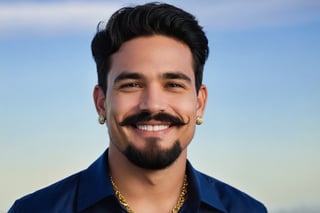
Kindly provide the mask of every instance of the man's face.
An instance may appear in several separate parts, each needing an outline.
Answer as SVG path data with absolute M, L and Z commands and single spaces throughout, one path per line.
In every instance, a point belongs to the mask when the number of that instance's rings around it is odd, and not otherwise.
M 205 87 L 201 87 L 198 96 L 195 87 L 195 80 L 194 76 L 192 55 L 188 46 L 174 39 L 164 36 L 157 35 L 149 37 L 139 37 L 131 40 L 124 43 L 118 51 L 111 56 L 111 64 L 107 79 L 107 87 L 105 103 L 105 113 L 111 143 L 133 163 L 140 167 L 148 169 L 161 169 L 168 166 L 177 159 L 181 152 L 185 149 L 192 139 L 195 129 L 196 116 L 203 114 L 206 96 L 206 91 Z

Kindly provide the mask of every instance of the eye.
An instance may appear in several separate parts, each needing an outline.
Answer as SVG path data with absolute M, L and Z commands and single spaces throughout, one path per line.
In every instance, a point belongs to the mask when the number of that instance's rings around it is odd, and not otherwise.
M 166 85 L 166 87 L 171 88 L 184 88 L 184 85 L 180 83 L 176 82 L 168 82 Z
M 120 84 L 120 88 L 128 88 L 141 87 L 141 85 L 137 83 L 126 83 L 121 85 Z
M 122 82 L 124 83 L 120 84 L 118 88 L 121 90 L 126 91 L 130 91 L 141 88 L 144 86 L 141 83 L 137 82 Z

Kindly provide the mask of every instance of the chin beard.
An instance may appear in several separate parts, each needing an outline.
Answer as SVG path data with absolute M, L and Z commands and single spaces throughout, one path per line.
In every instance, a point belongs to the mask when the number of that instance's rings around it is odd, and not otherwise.
M 161 149 L 159 145 L 158 144 L 158 139 L 156 138 L 150 138 L 149 137 L 147 146 L 143 149 L 139 149 L 134 146 L 130 144 L 123 152 L 123 153 L 127 158 L 128 160 L 137 166 L 144 169 L 153 170 L 158 170 L 163 169 L 169 166 L 178 158 L 182 151 L 179 141 L 176 141 L 172 147 L 168 149 Z

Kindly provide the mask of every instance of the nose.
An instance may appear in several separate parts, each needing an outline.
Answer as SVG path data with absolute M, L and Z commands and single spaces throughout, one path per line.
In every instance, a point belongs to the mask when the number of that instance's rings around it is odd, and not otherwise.
M 165 110 L 167 106 L 167 98 L 165 97 L 165 93 L 161 88 L 161 86 L 158 86 L 156 83 L 148 85 L 144 90 L 141 96 L 139 107 L 141 111 L 148 111 L 152 113 L 157 113 Z

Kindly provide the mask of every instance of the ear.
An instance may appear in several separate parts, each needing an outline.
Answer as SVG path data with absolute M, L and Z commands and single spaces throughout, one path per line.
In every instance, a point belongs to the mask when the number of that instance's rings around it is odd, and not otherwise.
M 93 94 L 94 102 L 98 115 L 103 115 L 106 119 L 105 104 L 105 95 L 101 87 L 97 85 L 94 88 Z
M 197 98 L 197 116 L 203 116 L 205 109 L 207 100 L 207 96 L 208 94 L 206 86 L 202 84 L 199 90 Z

